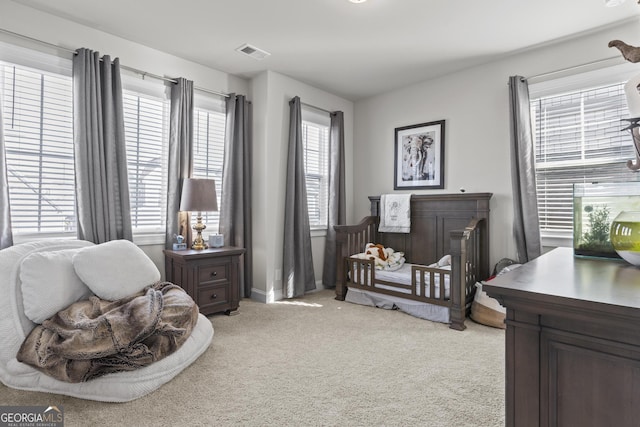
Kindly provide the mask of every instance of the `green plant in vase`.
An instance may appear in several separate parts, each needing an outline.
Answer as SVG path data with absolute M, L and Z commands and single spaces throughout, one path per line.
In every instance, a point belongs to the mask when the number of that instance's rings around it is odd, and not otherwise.
M 610 209 L 606 206 L 594 208 L 592 205 L 588 205 L 583 208 L 588 215 L 590 227 L 589 230 L 583 233 L 582 238 L 583 243 L 580 246 L 581 249 L 586 249 L 595 253 L 604 253 L 615 252 L 610 240 L 610 228 L 611 224 L 610 217 Z

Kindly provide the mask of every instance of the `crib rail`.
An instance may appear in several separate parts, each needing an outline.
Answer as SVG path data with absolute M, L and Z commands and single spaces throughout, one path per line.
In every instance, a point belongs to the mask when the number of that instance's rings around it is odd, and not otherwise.
M 412 265 L 412 283 L 411 287 L 414 292 L 419 288 L 420 292 L 414 299 L 421 300 L 436 305 L 447 306 L 451 306 L 451 299 L 446 297 L 445 288 L 445 284 L 448 279 L 451 289 L 451 271 L 447 269 L 421 266 L 422 265 Z M 439 288 L 436 290 L 436 282 L 439 282 Z M 429 287 L 429 292 L 427 292 L 427 283 Z M 429 295 L 427 298 L 425 295 Z
M 354 254 L 363 252 L 366 244 L 372 242 L 377 242 L 377 230 L 379 218 L 374 216 L 369 216 L 364 218 L 361 222 L 355 225 L 340 225 L 334 226 L 336 233 L 336 300 L 344 300 L 347 292 L 346 280 L 348 269 L 345 259 Z
M 362 289 L 369 289 L 373 288 L 376 282 L 374 261 L 370 260 L 351 258 L 345 258 L 346 267 L 348 271 L 348 275 L 350 286 Z
M 451 299 L 446 296 L 445 285 L 447 281 L 451 284 L 451 270 L 417 265 L 412 265 L 411 273 L 411 284 L 406 284 L 383 280 L 376 276 L 375 264 L 373 260 L 348 257 L 344 259 L 348 278 L 348 287 L 372 291 L 379 293 L 401 297 L 442 306 L 451 306 Z M 385 285 L 395 289 L 389 289 L 381 287 Z

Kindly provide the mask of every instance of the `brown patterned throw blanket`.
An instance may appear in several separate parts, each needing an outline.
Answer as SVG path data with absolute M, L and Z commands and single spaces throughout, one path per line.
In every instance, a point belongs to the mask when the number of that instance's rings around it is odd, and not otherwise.
M 57 379 L 68 382 L 83 382 L 109 373 L 135 370 L 166 357 L 178 349 L 190 335 L 198 317 L 198 307 L 191 298 L 178 286 L 168 282 L 159 282 L 129 297 L 115 301 L 102 300 L 96 297 L 76 302 L 32 330 L 23 343 L 17 356 L 18 361 L 26 363 Z

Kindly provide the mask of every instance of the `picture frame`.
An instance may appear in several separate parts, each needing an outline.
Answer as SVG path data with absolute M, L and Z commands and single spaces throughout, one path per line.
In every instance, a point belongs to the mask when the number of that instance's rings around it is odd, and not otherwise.
M 395 145 L 394 190 L 409 189 L 444 189 L 445 120 L 439 120 L 430 122 L 395 128 Z

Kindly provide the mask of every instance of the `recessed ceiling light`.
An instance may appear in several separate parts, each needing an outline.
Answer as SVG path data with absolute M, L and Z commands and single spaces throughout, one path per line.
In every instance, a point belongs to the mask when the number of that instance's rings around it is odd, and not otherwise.
M 605 0 L 605 5 L 608 7 L 614 7 L 619 5 L 623 3 L 626 0 Z
M 363 3 L 367 0 L 349 0 L 350 2 L 358 4 L 356 3 Z

